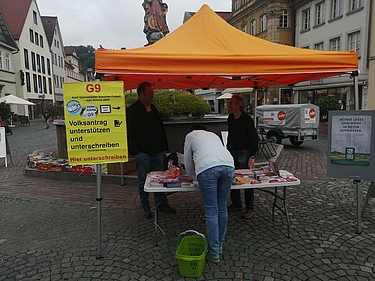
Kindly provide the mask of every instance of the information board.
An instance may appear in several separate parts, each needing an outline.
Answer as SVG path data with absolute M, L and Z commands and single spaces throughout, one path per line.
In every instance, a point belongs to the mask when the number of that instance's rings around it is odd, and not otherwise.
M 373 136 L 375 136 L 375 111 L 329 111 L 329 118 L 328 150 L 327 161 L 327 174 L 329 177 L 354 179 L 361 180 L 375 181 L 375 145 L 371 141 Z
M 67 148 L 69 163 L 73 165 L 96 164 L 127 162 L 128 158 L 125 99 L 122 81 L 116 82 L 97 82 L 63 83 Z

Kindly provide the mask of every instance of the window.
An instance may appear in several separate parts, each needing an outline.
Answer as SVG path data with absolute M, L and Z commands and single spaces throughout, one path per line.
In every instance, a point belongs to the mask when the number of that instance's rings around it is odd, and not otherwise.
M 28 69 L 29 69 L 29 63 L 28 50 L 26 49 L 24 49 L 24 58 L 25 68 Z
M 266 14 L 264 14 L 260 16 L 260 30 L 261 28 L 260 32 L 263 32 L 267 30 L 267 21 Z
M 6 52 L 5 55 L 5 70 L 10 71 L 11 71 L 10 57 L 10 53 Z
M 60 77 L 60 86 L 62 89 L 62 85 L 64 82 L 64 78 L 62 77 Z
M 34 31 L 31 29 L 29 29 L 30 42 L 33 43 L 34 43 Z
M 315 51 L 316 50 L 323 50 L 323 42 L 320 42 L 316 44 L 314 46 Z
M 3 60 L 2 55 L 3 57 L 3 53 L 0 49 L 0 69 L 3 69 Z
M 37 61 L 36 59 L 37 67 L 37 71 L 40 72 L 41 72 L 41 63 L 40 56 L 38 53 L 36 56 Z
M 39 35 L 36 31 L 35 34 L 35 39 L 34 37 L 35 41 L 35 44 L 38 45 L 39 45 Z
M 42 73 L 45 74 L 45 63 L 44 56 L 41 56 L 41 63 Z
M 251 20 L 250 25 L 250 34 L 255 36 L 256 34 L 256 20 L 254 19 L 255 20 Z
M 330 42 L 330 50 L 333 51 L 340 51 L 340 37 L 336 37 L 338 38 L 331 39 Z
M 58 55 L 54 54 L 54 63 L 57 67 L 57 56 Z
M 27 92 L 31 92 L 31 88 L 30 73 L 28 72 L 26 72 L 26 84 Z
M 332 19 L 339 17 L 342 15 L 342 0 L 332 0 Z
M 282 13 L 280 19 L 279 27 L 284 28 L 288 28 L 289 26 L 289 11 L 287 10 L 282 10 Z
M 32 66 L 32 68 L 35 72 L 36 70 L 36 62 L 35 53 L 33 52 L 31 52 Z
M 39 88 L 38 86 L 38 91 L 39 93 L 43 93 L 42 79 L 41 75 L 38 75 L 38 84 Z
M 360 32 L 355 32 L 348 35 L 349 50 L 353 50 L 359 53 L 360 49 Z
M 34 89 L 34 93 L 38 93 L 38 86 L 37 75 L 35 74 L 33 74 L 33 81 Z
M 39 46 L 42 48 L 44 48 L 43 36 L 41 34 L 39 37 Z
M 325 3 L 324 1 L 319 3 L 316 6 L 316 25 L 320 25 L 324 23 L 325 19 Z
M 49 93 L 52 94 L 52 85 L 51 78 L 48 78 L 48 79 Z
M 235 0 L 234 3 L 234 10 L 237 10 L 239 6 L 238 0 Z
M 242 31 L 246 33 L 247 33 L 247 25 L 248 24 L 244 23 L 241 28 Z M 60 62 L 59 65 L 60 67 Z
M 38 53 L 36 56 L 36 69 L 38 72 L 42 72 L 42 70 L 40 66 L 40 56 Z
M 47 74 L 50 75 L 51 75 L 50 63 L 50 59 L 47 58 Z
M 36 24 L 38 24 L 37 19 L 37 15 L 36 11 L 33 11 L 33 20 L 34 24 L 38 25 Z
M 310 8 L 307 9 L 302 11 L 302 24 L 303 30 L 308 30 L 310 27 Z
M 358 9 L 362 7 L 362 0 L 351 0 L 350 3 L 350 11 L 353 11 Z
M 46 95 L 47 94 L 47 90 L 46 77 L 43 76 L 43 91 Z

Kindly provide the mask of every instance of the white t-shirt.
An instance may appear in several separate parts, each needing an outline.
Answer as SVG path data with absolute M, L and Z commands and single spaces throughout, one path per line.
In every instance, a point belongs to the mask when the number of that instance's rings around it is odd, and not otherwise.
M 214 133 L 203 130 L 195 130 L 186 135 L 185 139 L 184 152 L 184 162 L 186 171 L 188 175 L 191 179 L 196 180 L 196 175 L 198 175 L 202 172 L 210 168 L 221 165 L 233 167 L 234 169 L 234 161 L 231 155 L 228 150 L 224 147 L 219 137 Z

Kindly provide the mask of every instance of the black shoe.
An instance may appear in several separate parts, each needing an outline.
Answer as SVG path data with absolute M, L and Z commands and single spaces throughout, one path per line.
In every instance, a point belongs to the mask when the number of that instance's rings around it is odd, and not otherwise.
M 149 206 L 145 206 L 144 208 L 143 206 L 143 213 L 144 211 L 143 217 L 146 218 L 151 218 L 152 216 L 151 211 Z
M 171 207 L 168 203 L 164 204 L 163 204 L 159 206 L 159 210 L 169 214 L 176 214 L 176 210 Z
M 228 207 L 227 205 L 227 210 L 230 211 L 237 211 L 241 210 L 241 206 L 238 205 L 234 203 L 230 204 Z

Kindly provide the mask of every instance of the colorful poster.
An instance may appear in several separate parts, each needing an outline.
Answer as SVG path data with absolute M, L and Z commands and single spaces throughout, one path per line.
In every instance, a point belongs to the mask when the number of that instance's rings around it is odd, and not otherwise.
M 127 162 L 128 158 L 126 122 L 125 98 L 123 88 L 123 82 L 84 82 L 80 83 L 63 83 L 66 133 L 69 164 L 73 165 L 96 164 Z
M 330 156 L 331 163 L 343 165 L 349 165 L 370 166 L 371 138 L 372 116 L 360 115 L 354 116 L 332 116 L 331 150 L 331 158 Z

